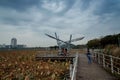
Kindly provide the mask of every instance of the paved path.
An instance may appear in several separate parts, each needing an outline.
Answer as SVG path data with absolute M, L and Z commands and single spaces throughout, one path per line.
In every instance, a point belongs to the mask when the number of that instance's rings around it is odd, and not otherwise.
M 97 64 L 96 63 L 88 64 L 86 55 L 82 54 L 79 54 L 78 66 L 77 79 L 78 80 L 119 80 L 114 78 L 116 77 L 111 76 L 108 72 L 107 72 L 103 69 L 101 68 L 103 67 L 101 67 Z

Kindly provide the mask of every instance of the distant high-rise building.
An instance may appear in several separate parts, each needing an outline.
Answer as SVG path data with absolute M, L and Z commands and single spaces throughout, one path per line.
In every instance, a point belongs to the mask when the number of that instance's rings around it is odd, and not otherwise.
M 14 48 L 17 46 L 17 39 L 16 38 L 12 38 L 11 41 L 11 47 Z

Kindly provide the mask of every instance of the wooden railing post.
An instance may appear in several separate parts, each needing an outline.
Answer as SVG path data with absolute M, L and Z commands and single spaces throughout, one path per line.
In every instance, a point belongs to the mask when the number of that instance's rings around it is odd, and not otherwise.
M 103 66 L 105 69 L 105 55 L 103 53 Z
M 110 55 L 111 67 L 111 72 L 113 73 L 114 72 L 113 69 L 113 60 L 112 55 Z
M 94 53 L 95 57 L 94 56 L 95 61 L 97 61 L 96 57 L 97 59 L 96 53 Z
M 118 68 L 117 69 L 119 75 L 120 73 L 120 69 Z
M 98 52 L 98 62 L 100 65 L 100 54 Z

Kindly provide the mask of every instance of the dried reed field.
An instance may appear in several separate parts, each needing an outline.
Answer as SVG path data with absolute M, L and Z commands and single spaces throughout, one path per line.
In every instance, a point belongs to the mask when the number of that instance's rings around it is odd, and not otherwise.
M 57 61 L 52 62 L 51 60 L 46 61 L 40 60 L 41 61 L 36 61 L 35 58 L 36 53 L 38 53 L 38 52 L 42 54 L 47 53 L 53 53 L 57 51 L 50 51 L 40 50 L 42 51 L 34 50 L 11 50 L 9 51 L 0 51 L 0 80 L 59 80 L 64 79 L 66 75 L 65 74 L 69 73 L 69 71 L 70 61 L 63 62 Z

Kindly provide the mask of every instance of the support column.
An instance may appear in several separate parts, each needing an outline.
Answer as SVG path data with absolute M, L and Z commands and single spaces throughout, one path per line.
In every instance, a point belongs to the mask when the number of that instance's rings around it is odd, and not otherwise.
M 98 52 L 98 62 L 100 65 L 100 54 Z
M 105 69 L 105 55 L 103 53 L 103 66 Z
M 112 55 L 110 55 L 111 67 L 111 72 L 113 73 L 114 72 L 113 69 L 113 60 Z

